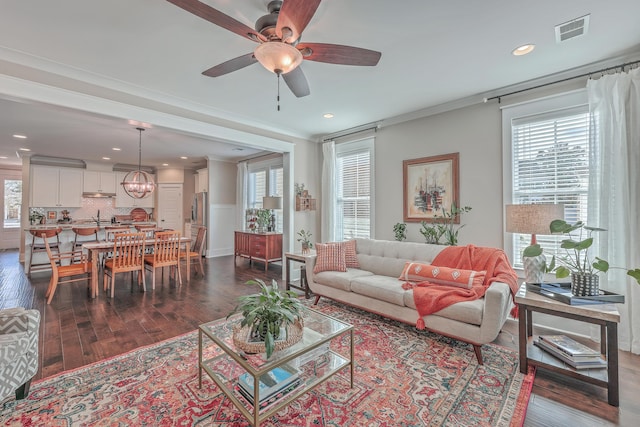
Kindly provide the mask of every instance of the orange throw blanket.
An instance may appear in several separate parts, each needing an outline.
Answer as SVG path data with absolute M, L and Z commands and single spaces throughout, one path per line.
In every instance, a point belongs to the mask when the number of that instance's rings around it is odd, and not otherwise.
M 454 246 L 448 247 L 441 251 L 432 262 L 433 265 L 479 271 L 486 271 L 484 283 L 469 289 L 465 289 L 444 285 L 434 284 L 426 281 L 414 284 L 406 283 L 402 286 L 406 289 L 413 287 L 414 302 L 420 316 L 416 324 L 417 329 L 425 329 L 423 317 L 436 312 L 448 306 L 459 302 L 476 300 L 483 297 L 491 283 L 498 281 L 509 285 L 513 299 L 518 290 L 517 275 L 511 266 L 505 253 L 500 249 L 469 245 L 465 246 Z M 512 316 L 517 317 L 517 305 L 511 312 Z

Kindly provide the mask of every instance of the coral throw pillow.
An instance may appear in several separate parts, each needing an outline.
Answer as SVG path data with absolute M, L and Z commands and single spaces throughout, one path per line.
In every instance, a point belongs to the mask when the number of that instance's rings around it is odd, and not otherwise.
M 345 245 L 345 260 L 347 268 L 360 268 L 357 256 L 356 249 L 356 240 L 350 240 L 339 244 Z
M 402 273 L 399 279 L 409 282 L 422 282 L 426 281 L 435 284 L 446 285 L 463 288 L 470 289 L 474 286 L 478 286 L 483 284 L 486 273 L 486 271 L 477 271 L 437 266 L 425 263 L 415 262 L 406 262 Z
M 328 244 L 316 243 L 316 250 L 317 254 L 316 263 L 313 270 L 315 274 L 325 271 L 339 271 L 343 272 L 347 271 L 345 257 L 345 246 L 341 244 Z

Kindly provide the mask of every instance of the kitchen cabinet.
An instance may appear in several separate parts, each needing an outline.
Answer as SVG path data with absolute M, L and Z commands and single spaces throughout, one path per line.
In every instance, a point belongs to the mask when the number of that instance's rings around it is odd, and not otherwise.
M 82 207 L 83 180 L 83 169 L 63 168 L 35 165 L 31 165 L 31 172 L 30 207 Z
M 116 172 L 116 194 L 115 207 L 119 208 L 132 207 L 150 208 L 154 208 L 154 199 L 155 195 L 153 194 L 143 199 L 137 199 L 130 196 L 125 192 L 121 184 L 128 172 Z
M 116 178 L 115 173 L 111 172 L 89 171 L 84 171 L 83 191 L 91 193 L 116 193 Z
M 196 180 L 196 193 L 201 192 L 208 192 L 208 169 L 204 168 L 205 169 L 200 169 L 197 171 Z
M 282 259 L 282 234 L 269 232 L 267 233 L 260 233 L 235 231 L 234 262 L 238 256 L 248 258 L 250 262 L 254 260 L 265 262 L 265 272 L 267 271 L 269 262 L 278 261 Z

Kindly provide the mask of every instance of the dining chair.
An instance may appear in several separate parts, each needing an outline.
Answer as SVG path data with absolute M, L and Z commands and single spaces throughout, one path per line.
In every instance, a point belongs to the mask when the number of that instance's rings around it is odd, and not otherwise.
M 186 262 L 187 258 L 191 264 L 197 264 L 199 267 L 199 271 L 202 276 L 204 276 L 203 259 L 203 252 L 205 247 L 207 228 L 203 226 L 198 228 L 197 236 L 195 240 L 192 244 L 187 257 L 187 253 L 181 251 L 180 254 L 181 261 L 184 260 Z M 195 270 L 197 275 L 198 270 Z
M 174 268 L 177 272 L 179 285 L 182 284 L 181 274 L 179 266 L 180 252 L 180 241 L 181 233 L 178 231 L 164 231 L 155 233 L 154 249 L 152 254 L 145 254 L 144 259 L 145 267 L 152 271 L 152 288 L 155 289 L 155 281 L 156 269 L 167 267 Z
M 33 260 L 34 254 L 41 253 L 46 253 L 46 249 L 45 242 L 47 242 L 53 251 L 59 251 L 60 242 L 59 237 L 60 232 L 62 231 L 60 227 L 56 227 L 54 228 L 33 228 L 27 231 L 32 235 L 31 249 L 29 257 L 29 265 L 27 275 L 29 278 L 32 272 L 46 270 L 50 269 L 50 264 L 48 260 L 34 263 Z
M 54 253 L 51 248 L 47 239 L 44 239 L 45 248 L 49 258 L 52 273 L 47 291 L 45 295 L 47 299 L 47 304 L 50 304 L 52 300 L 58 285 L 81 281 L 86 281 L 89 287 L 91 274 L 91 267 L 88 262 L 87 255 L 83 253 L 82 248 L 66 252 L 59 252 Z
M 138 272 L 138 285 L 142 284 L 142 290 L 146 291 L 144 272 L 144 255 L 145 237 L 144 233 L 118 233 L 114 235 L 113 257 L 104 261 L 103 277 L 104 289 L 107 290 L 110 286 L 111 298 L 114 298 L 115 280 L 115 275 L 124 272 Z M 110 278 L 110 284 L 107 280 L 108 275 Z

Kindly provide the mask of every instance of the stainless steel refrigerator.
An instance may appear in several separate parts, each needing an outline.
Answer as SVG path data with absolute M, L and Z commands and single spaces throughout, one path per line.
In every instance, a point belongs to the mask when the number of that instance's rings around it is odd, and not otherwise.
M 191 234 L 192 241 L 195 241 L 199 227 L 204 226 L 208 228 L 207 196 L 207 192 L 200 192 L 195 194 L 192 205 Z M 205 241 L 205 254 L 207 246 Z M 207 229 L 208 234 L 210 229 Z

